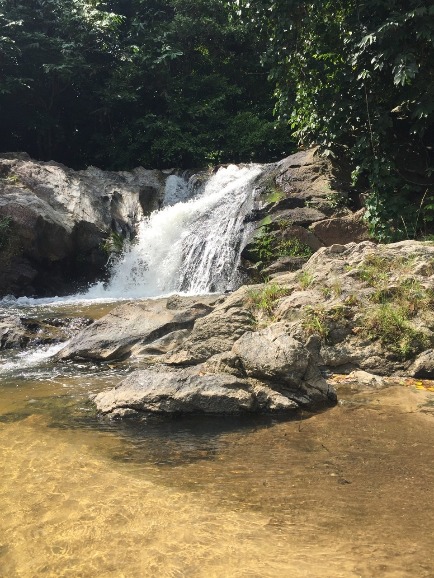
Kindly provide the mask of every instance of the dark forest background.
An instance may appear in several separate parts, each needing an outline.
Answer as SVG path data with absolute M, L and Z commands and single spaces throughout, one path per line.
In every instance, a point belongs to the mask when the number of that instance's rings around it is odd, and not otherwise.
M 107 169 L 128 169 L 141 164 L 147 168 L 194 167 L 229 162 L 274 161 L 296 150 L 297 146 L 319 145 L 322 152 L 348 168 L 354 189 L 362 192 L 372 234 L 384 241 L 430 233 L 434 221 L 433 160 L 434 122 L 434 3 L 426 0 L 347 0 L 343 1 L 259 0 L 0 0 L 0 151 L 25 151 L 39 160 L 57 160 L 77 169 L 92 164 Z

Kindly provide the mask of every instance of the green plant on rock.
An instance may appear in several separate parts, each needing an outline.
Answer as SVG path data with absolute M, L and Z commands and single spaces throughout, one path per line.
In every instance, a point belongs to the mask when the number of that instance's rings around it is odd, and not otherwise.
M 309 272 L 304 270 L 299 273 L 297 277 L 297 281 L 301 289 L 304 290 L 308 289 L 313 283 L 314 281 L 314 276 Z
M 310 257 L 313 253 L 312 249 L 307 245 L 303 243 L 297 238 L 293 237 L 294 238 L 282 239 L 277 245 L 276 249 L 279 257 L 289 256 L 294 257 Z
M 274 311 L 277 301 L 283 297 L 290 295 L 292 291 L 290 288 L 279 285 L 276 283 L 268 283 L 257 289 L 250 289 L 248 292 L 248 306 L 254 311 L 260 312 L 268 317 L 273 317 Z
M 267 186 L 266 195 L 266 199 L 265 199 L 267 203 L 271 204 L 277 203 L 283 199 L 285 195 L 281 189 L 279 189 L 273 182 L 273 184 L 268 187 Z
M 326 201 L 331 208 L 336 210 L 344 208 L 348 206 L 348 195 L 336 191 L 332 191 L 325 196 Z
M 327 314 L 326 310 L 322 307 L 318 306 L 309 306 L 304 309 L 304 315 L 302 323 L 302 326 L 305 331 L 307 335 L 319 335 L 320 339 L 326 340 L 329 334 L 329 330 L 328 323 Z
M 125 240 L 123 236 L 118 233 L 113 231 L 107 238 L 103 241 L 102 246 L 103 251 L 107 253 L 108 255 L 121 253 L 124 247 Z
M 400 275 L 411 274 L 414 264 L 414 257 L 410 256 L 398 258 L 391 258 L 377 253 L 373 253 L 366 256 L 363 261 L 356 270 L 356 276 L 361 280 L 366 282 L 369 286 L 378 288 L 388 284 L 392 275 Z
M 285 230 L 288 225 L 287 221 L 282 220 L 274 224 L 267 221 L 261 227 L 252 244 L 251 253 L 255 260 L 259 269 L 265 268 L 272 262 L 283 257 L 303 257 L 307 258 L 311 256 L 313 252 L 309 246 L 303 243 L 297 237 L 286 237 Z M 277 230 L 273 229 L 277 226 Z
M 309 306 L 304 309 L 303 314 L 302 326 L 307 335 L 318 335 L 322 340 L 327 341 L 332 325 L 337 323 L 340 324 L 344 323 L 352 317 L 353 313 L 350 308 L 343 305 L 336 305 L 327 309 L 321 305 Z
M 399 306 L 395 303 L 383 303 L 372 309 L 363 317 L 361 331 L 364 332 L 369 339 L 378 340 L 387 349 L 402 359 L 405 359 L 416 354 L 430 346 L 429 335 L 418 329 L 409 321 L 410 313 L 407 309 Z

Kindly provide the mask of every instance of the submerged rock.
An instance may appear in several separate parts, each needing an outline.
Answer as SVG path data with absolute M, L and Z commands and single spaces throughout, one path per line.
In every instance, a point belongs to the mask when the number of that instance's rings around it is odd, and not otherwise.
M 42 320 L 25 317 L 11 316 L 0 319 L 0 350 L 7 349 L 22 349 L 28 346 L 46 345 L 65 341 L 73 335 L 92 323 L 91 319 L 81 317 L 77 318 L 47 318 Z

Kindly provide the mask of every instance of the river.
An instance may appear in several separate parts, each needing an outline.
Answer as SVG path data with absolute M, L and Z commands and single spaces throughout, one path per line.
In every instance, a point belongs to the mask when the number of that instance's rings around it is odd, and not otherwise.
M 21 351 L 3 351 L 0 355 L 0 577 L 10 577 L 241 578 L 354 578 L 421 578 L 434 576 L 433 456 L 434 440 L 433 416 L 434 394 L 426 389 L 397 384 L 382 390 L 361 391 L 344 385 L 339 388 L 339 405 L 317 415 L 299 414 L 290 420 L 262 417 L 185 417 L 111 422 L 98 417 L 88 395 L 116 385 L 131 368 L 126 364 L 99 365 L 55 362 L 52 357 L 60 344 Z M 244 226 L 230 215 L 218 190 L 199 200 L 201 215 L 210 215 L 216 206 L 222 219 L 220 228 L 204 226 L 212 234 L 206 250 L 196 234 L 186 242 L 188 229 L 195 234 L 200 229 L 183 205 L 168 204 L 145 225 L 138 242 L 117 262 L 111 283 L 98 285 L 76 299 L 8 302 L 0 308 L 0 316 L 15 314 L 34 318 L 84 316 L 98 319 L 117 303 L 119 297 L 135 298 L 178 290 L 197 293 L 230 288 L 237 284 L 232 264 L 237 260 Z M 185 287 L 185 254 L 197 259 L 198 252 L 207 258 L 199 264 L 200 275 L 187 274 L 195 284 Z M 238 212 L 250 199 L 236 196 L 229 178 L 228 198 Z M 221 228 L 228 233 L 223 250 L 219 248 Z M 143 251 L 155 264 L 143 266 Z M 237 239 L 228 234 L 237 226 L 240 230 Z M 241 178 L 255 178 L 255 171 Z M 171 194 L 179 193 L 176 182 Z
M 13 576 L 238 577 L 432 577 L 434 562 L 432 546 L 434 519 L 432 515 L 434 430 L 430 410 L 434 394 L 398 385 L 381 391 L 361 392 L 342 389 L 339 406 L 317 415 L 298 415 L 296 419 L 197 417 L 116 422 L 99 420 L 87 396 L 117 383 L 127 369 L 121 366 L 102 367 L 54 363 L 41 352 L 22 354 L 19 366 L 3 352 L 3 373 L 0 388 L 0 455 L 2 466 L 0 486 L 0 575 L 8 578 Z M 86 306 L 96 317 L 113 305 Z M 56 315 L 71 315 L 71 307 L 55 305 Z

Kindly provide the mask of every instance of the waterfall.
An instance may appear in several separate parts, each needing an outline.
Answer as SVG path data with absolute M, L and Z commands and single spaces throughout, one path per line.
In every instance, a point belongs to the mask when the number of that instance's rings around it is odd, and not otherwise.
M 108 284 L 99 283 L 90 288 L 85 298 L 131 298 L 150 297 L 177 292 L 194 293 L 222 292 L 237 287 L 237 269 L 243 244 L 248 233 L 243 219 L 253 206 L 253 181 L 263 171 L 260 165 L 240 166 L 231 165 L 220 169 L 201 186 L 193 176 L 189 181 L 173 175 L 167 179 L 163 208 L 154 212 L 140 224 L 136 239 L 113 265 L 111 278 Z

